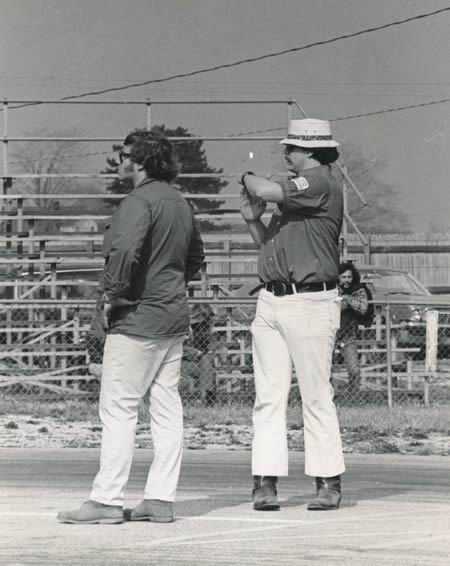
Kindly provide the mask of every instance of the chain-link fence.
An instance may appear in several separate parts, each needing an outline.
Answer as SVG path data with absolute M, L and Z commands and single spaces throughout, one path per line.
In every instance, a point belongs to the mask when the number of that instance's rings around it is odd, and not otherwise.
M 333 360 L 332 382 L 337 404 L 385 404 L 391 405 L 412 402 L 426 405 L 448 403 L 450 398 L 450 304 L 439 304 L 432 296 L 429 303 L 411 306 L 407 301 L 376 304 L 374 319 L 369 327 L 359 326 L 357 331 L 349 336 L 338 332 Z M 97 401 L 100 385 L 103 342 L 92 330 L 95 301 L 23 301 L 4 301 L 0 303 L 0 394 L 3 399 L 35 399 L 39 401 L 77 397 L 92 402 Z M 180 388 L 185 403 L 206 406 L 218 404 L 239 404 L 251 406 L 254 398 L 254 387 L 250 325 L 254 315 L 255 301 L 248 299 L 229 300 L 196 298 L 191 305 L 191 332 L 185 343 Z M 290 400 L 297 404 L 300 395 L 294 374 Z

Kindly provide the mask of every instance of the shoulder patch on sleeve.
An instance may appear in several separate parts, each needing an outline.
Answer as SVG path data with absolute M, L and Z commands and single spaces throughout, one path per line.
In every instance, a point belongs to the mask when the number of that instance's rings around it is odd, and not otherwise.
M 304 177 L 299 177 L 291 179 L 294 183 L 299 191 L 308 189 L 310 185 L 309 184 L 308 180 Z

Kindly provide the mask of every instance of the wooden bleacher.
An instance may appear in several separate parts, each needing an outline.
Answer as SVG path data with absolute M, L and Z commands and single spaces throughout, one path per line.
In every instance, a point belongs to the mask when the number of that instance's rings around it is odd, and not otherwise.
M 9 200 L 16 201 L 16 206 L 0 215 L 0 223 L 4 222 L 8 229 L 0 237 L 0 297 L 17 301 L 14 306 L 6 306 L 5 300 L 0 306 L 0 318 L 3 322 L 0 332 L 0 387 L 10 385 L 14 380 L 14 370 L 21 385 L 43 383 L 47 387 L 67 387 L 67 381 L 78 382 L 92 378 L 86 373 L 90 358 L 80 344 L 89 327 L 74 315 L 74 307 L 68 307 L 64 302 L 75 287 L 95 288 L 103 265 L 101 250 L 104 235 L 98 232 L 38 233 L 37 228 L 41 220 L 69 221 L 84 220 L 105 221 L 109 216 L 102 214 L 45 214 L 28 210 L 23 202 L 36 196 L 8 195 Z M 206 267 L 200 279 L 191 283 L 193 296 L 228 297 L 242 284 L 255 279 L 257 254 L 248 237 L 238 244 L 220 234 L 212 234 L 205 237 L 206 251 Z M 230 316 L 225 324 L 221 323 L 215 327 L 214 332 L 223 332 L 227 335 L 225 357 L 235 361 L 223 363 L 216 357 L 217 380 L 225 387 L 238 388 L 239 382 L 246 383 L 253 379 L 248 362 L 251 351 L 242 334 L 249 331 L 247 321 L 242 325 L 243 316 L 239 316 L 238 323 L 232 321 L 235 307 L 227 309 Z M 360 343 L 360 352 L 363 359 L 363 386 L 369 388 L 385 388 L 386 360 L 375 363 L 364 362 L 371 356 L 386 357 L 386 346 L 380 339 Z M 392 362 L 394 379 L 408 390 L 415 390 L 422 386 L 427 376 L 423 368 L 408 359 L 409 354 L 417 353 L 417 348 L 398 348 L 394 346 L 391 353 L 405 355 L 406 360 Z M 47 310 L 53 309 L 55 318 L 53 324 L 46 320 L 39 302 L 42 292 L 55 301 Z M 111 198 L 112 195 L 54 195 L 55 199 L 96 198 Z M 343 369 L 335 368 L 334 375 L 340 382 L 346 379 Z M 1 361 L 14 360 L 13 369 L 2 369 Z M 84 355 L 85 364 L 73 365 L 73 359 Z M 66 340 L 65 344 L 57 344 L 57 334 Z M 381 336 L 383 328 L 378 322 L 377 335 Z M 93 310 L 93 300 L 84 310 Z M 77 331 L 65 330 L 72 325 Z M 254 302 L 250 300 L 248 304 L 249 310 Z

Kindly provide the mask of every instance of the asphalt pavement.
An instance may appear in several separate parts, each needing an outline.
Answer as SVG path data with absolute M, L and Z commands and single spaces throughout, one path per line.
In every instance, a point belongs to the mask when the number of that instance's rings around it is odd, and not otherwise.
M 176 506 L 177 520 L 172 524 L 132 523 L 87 526 L 58 524 L 56 520 L 56 511 L 76 507 L 88 497 L 90 485 L 97 470 L 99 451 L 95 449 L 0 449 L 0 564 L 6 566 L 45 565 L 121 566 L 136 565 L 262 565 L 417 566 L 448 566 L 450 553 L 450 457 L 389 455 L 347 455 L 343 505 L 335 512 L 308 512 L 305 506 L 313 491 L 312 480 L 303 475 L 303 453 L 292 452 L 290 458 L 290 476 L 280 481 L 281 510 L 277 512 L 254 512 L 251 506 L 250 452 L 234 450 L 186 450 Z M 137 450 L 128 488 L 126 506 L 132 506 L 140 500 L 151 455 L 149 450 Z

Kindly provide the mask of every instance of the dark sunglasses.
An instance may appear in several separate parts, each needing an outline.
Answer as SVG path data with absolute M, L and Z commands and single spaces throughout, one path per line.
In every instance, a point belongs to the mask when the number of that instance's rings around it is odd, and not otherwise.
M 130 159 L 131 155 L 131 153 L 122 151 L 119 151 L 118 155 L 120 163 L 123 163 L 124 160 L 129 159 Z

